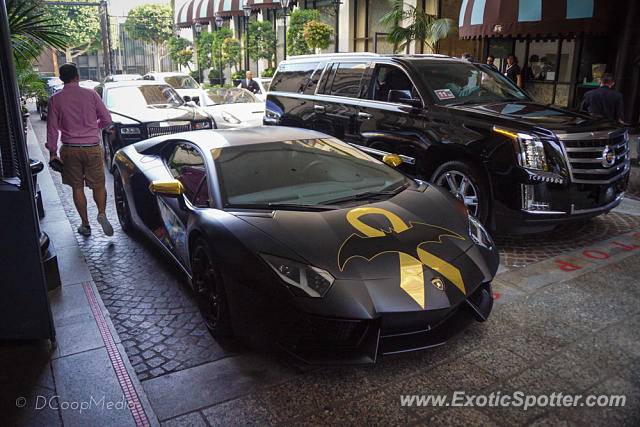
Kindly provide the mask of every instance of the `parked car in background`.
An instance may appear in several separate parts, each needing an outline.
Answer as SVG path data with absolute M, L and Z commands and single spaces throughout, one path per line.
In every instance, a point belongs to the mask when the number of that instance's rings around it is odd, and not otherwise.
M 114 153 L 119 149 L 138 141 L 160 135 L 165 135 L 192 130 L 211 129 L 215 127 L 215 123 L 209 114 L 200 108 L 190 103 L 186 103 L 170 85 L 141 80 L 130 81 L 105 83 L 96 88 L 112 117 L 113 122 L 103 131 L 103 144 L 107 166 L 111 171 Z
M 142 78 L 141 74 L 137 74 L 133 73 L 135 74 L 114 74 L 106 76 L 103 80 L 103 83 L 114 82 L 128 81 L 133 80 L 138 80 Z
M 52 85 L 48 85 L 46 89 L 46 96 L 38 96 L 36 103 L 38 113 L 41 120 L 46 120 L 48 115 L 48 101 L 51 96 L 63 89 L 64 85 L 61 80 L 56 79 L 60 81 L 60 84 Z M 53 83 L 57 82 L 54 80 L 49 80 L 49 82 Z
M 119 223 L 126 232 L 137 229 L 180 266 L 189 278 L 207 328 L 216 338 L 233 335 L 245 342 L 282 348 L 308 363 L 375 364 L 378 356 L 439 346 L 472 323 L 486 321 L 493 306 L 491 283 L 500 263 L 497 250 L 485 228 L 456 200 L 439 187 L 412 179 L 355 148 L 325 134 L 304 129 L 262 126 L 242 129 L 188 132 L 158 137 L 123 148 L 115 155 L 114 194 Z
M 441 185 L 465 203 L 470 212 L 491 228 L 514 232 L 536 232 L 550 229 L 563 222 L 589 218 L 609 211 L 621 203 L 629 179 L 630 157 L 627 130 L 618 124 L 538 103 L 499 73 L 484 65 L 438 55 L 381 55 L 364 53 L 303 56 L 280 62 L 267 95 L 265 123 L 315 129 L 343 139 L 374 155 L 400 154 L 405 162 L 399 167 L 406 172 Z
M 265 108 L 265 103 L 259 100 L 258 97 L 247 90 L 236 88 L 215 88 L 202 91 L 204 94 L 204 101 L 201 106 L 214 118 L 218 128 L 228 128 L 258 126 L 262 125 Z
M 101 84 L 100 82 L 92 80 L 81 80 L 79 83 L 80 86 L 86 88 L 90 89 L 94 89 Z
M 168 84 L 176 90 L 185 101 L 192 101 L 199 105 L 200 105 L 200 99 L 203 94 L 200 86 L 195 79 L 187 74 L 174 72 L 150 72 L 143 76 L 143 80 L 150 80 L 155 82 Z
M 266 77 L 261 77 L 259 78 L 254 78 L 254 79 L 258 84 L 260 88 L 260 92 L 255 94 L 260 100 L 265 101 L 266 101 L 266 98 L 272 78 L 271 77 L 265 78 Z

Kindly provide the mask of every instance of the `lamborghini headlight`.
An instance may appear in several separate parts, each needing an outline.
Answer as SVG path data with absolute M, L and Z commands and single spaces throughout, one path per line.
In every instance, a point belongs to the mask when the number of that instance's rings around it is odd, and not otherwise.
M 544 147 L 544 143 L 537 136 L 519 132 L 510 131 L 494 127 L 493 131 L 509 137 L 513 140 L 519 163 L 522 167 L 529 169 L 547 171 L 548 167 Z
M 222 112 L 222 118 L 227 122 L 233 124 L 239 124 L 241 121 L 237 118 L 231 114 L 227 112 Z
M 493 249 L 494 244 L 492 239 L 487 231 L 477 218 L 472 215 L 468 215 L 469 223 L 469 234 L 474 243 L 490 250 Z
M 324 296 L 328 291 L 335 280 L 329 272 L 313 266 L 303 264 L 287 259 L 265 254 L 261 254 L 262 257 L 283 281 L 292 286 L 303 291 L 306 296 L 319 298 Z

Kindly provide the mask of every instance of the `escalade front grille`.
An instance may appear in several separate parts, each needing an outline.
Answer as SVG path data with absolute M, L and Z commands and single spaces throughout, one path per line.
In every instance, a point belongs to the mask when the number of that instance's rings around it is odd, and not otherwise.
M 558 135 L 563 147 L 568 166 L 571 182 L 579 184 L 609 184 L 617 180 L 629 170 L 630 161 L 628 140 L 626 132 L 609 133 L 605 132 L 595 132 L 593 133 L 567 134 Z
M 176 122 L 154 123 L 147 126 L 148 137 L 151 138 L 156 136 L 173 134 L 176 133 L 190 131 L 191 129 L 191 123 L 187 121 L 183 121 L 181 122 Z

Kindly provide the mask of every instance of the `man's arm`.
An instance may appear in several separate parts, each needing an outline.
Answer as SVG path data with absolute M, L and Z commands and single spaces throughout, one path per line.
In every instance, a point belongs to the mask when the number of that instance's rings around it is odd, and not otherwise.
M 50 153 L 50 158 L 57 157 L 58 146 L 59 132 L 59 116 L 55 104 L 53 97 L 50 97 L 48 101 L 47 126 L 47 136 L 46 147 Z
M 99 128 L 104 129 L 113 121 L 110 114 L 99 95 L 95 91 L 93 94 L 95 99 L 96 111 L 98 122 Z

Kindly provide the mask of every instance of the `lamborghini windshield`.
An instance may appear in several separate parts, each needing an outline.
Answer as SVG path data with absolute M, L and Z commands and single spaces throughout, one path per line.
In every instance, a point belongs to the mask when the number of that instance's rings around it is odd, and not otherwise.
M 212 154 L 218 174 L 223 205 L 227 207 L 267 208 L 281 206 L 324 206 L 377 197 L 389 197 L 399 192 L 409 184 L 410 180 L 390 167 L 370 157 L 353 147 L 330 138 L 295 140 L 227 147 L 213 150 Z
M 527 96 L 517 87 L 496 71 L 491 70 L 487 67 L 483 67 L 466 62 L 436 62 L 424 61 L 414 61 L 414 65 L 426 85 L 431 91 L 438 103 L 443 104 L 476 103 L 515 100 L 528 100 Z

